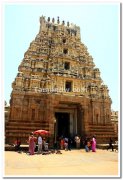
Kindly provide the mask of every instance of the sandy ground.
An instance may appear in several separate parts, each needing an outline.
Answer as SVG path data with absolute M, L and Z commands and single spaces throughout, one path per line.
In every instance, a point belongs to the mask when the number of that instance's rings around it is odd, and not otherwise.
M 5 159 L 5 169 L 4 176 L 6 177 L 14 176 L 16 177 L 21 176 L 25 177 L 32 176 L 38 177 L 37 176 L 43 177 L 42 176 L 50 177 L 48 176 L 65 176 L 63 177 L 72 176 L 85 176 L 89 177 L 94 176 L 106 176 L 106 177 L 110 176 L 118 177 L 118 153 L 105 150 L 97 150 L 97 152 L 96 153 L 92 152 L 86 153 L 83 148 L 82 150 L 77 150 L 67 151 L 61 150 L 62 154 L 36 155 L 38 154 L 36 154 L 32 156 L 28 155 L 25 153 L 19 153 L 10 151 L 6 151 L 4 161 Z

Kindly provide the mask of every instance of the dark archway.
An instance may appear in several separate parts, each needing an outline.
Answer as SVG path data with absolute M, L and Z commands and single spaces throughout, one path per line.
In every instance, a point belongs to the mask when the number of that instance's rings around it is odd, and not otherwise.
M 56 124 L 57 124 L 56 128 L 58 128 L 56 130 L 58 138 L 59 137 L 63 136 L 66 137 L 64 136 L 68 137 L 70 133 L 70 114 L 68 113 L 56 112 L 55 114 L 56 120 Z

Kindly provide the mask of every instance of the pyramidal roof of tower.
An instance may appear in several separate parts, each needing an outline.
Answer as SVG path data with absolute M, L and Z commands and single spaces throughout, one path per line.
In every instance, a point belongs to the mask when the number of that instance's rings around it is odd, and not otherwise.
M 63 22 L 61 24 L 58 16 L 57 23 L 55 23 L 55 19 L 53 17 L 51 22 L 49 16 L 47 21 L 46 21 L 44 16 L 43 15 L 40 19 L 40 30 L 34 41 L 31 42 L 29 48 L 25 54 L 21 65 L 23 65 L 24 60 L 25 60 L 27 64 L 27 61 L 34 58 L 35 61 L 39 61 L 38 60 L 42 61 L 41 57 L 46 56 L 44 57 L 49 56 L 45 59 L 44 59 L 46 62 L 47 58 L 51 59 L 52 57 L 56 58 L 58 56 L 64 57 L 67 59 L 75 61 L 79 61 L 83 62 L 85 67 L 89 65 L 88 64 L 94 67 L 95 66 L 93 60 L 92 56 L 88 53 L 87 48 L 82 42 L 81 44 L 80 33 L 80 27 L 75 25 L 75 24 L 67 22 L 67 26 L 65 26 L 65 21 L 61 21 Z M 95 68 L 95 70 L 98 70 L 98 68 Z M 36 56 L 37 58 L 34 57 Z M 39 58 L 40 56 L 40 60 Z
M 89 53 L 86 46 L 81 42 L 80 27 L 69 23 L 65 24 L 65 21 L 60 22 L 59 16 L 55 22 L 55 18 L 50 19 L 50 17 L 46 20 L 45 16 L 40 16 L 40 25 L 39 32 L 31 43 L 27 51 L 25 52 L 24 57 L 18 69 L 19 71 L 16 78 L 12 85 L 14 91 L 32 92 L 34 89 L 64 87 L 69 87 L 70 89 L 78 87 L 83 90 L 84 95 L 90 96 L 93 94 L 94 97 L 99 97 L 103 93 L 108 98 L 108 90 L 107 86 L 103 85 L 99 69 L 95 67 L 92 56 Z M 65 81 L 68 83 L 65 86 Z

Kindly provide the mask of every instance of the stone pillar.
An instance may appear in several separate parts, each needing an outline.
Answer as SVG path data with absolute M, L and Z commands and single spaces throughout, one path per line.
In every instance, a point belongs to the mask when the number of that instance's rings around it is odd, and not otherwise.
M 70 113 L 70 135 L 74 134 L 73 133 L 73 113 Z
M 74 111 L 73 120 L 74 118 L 73 123 L 73 133 L 76 134 L 77 134 L 77 111 L 75 109 Z
M 84 106 L 82 107 L 83 109 L 83 116 L 84 114 L 83 121 L 84 129 L 84 133 L 87 134 L 89 133 L 89 123 L 88 110 L 88 106 Z
M 48 111 L 47 111 L 49 118 L 48 116 L 49 124 L 49 130 L 50 134 L 49 145 L 51 147 L 53 147 L 54 142 L 55 138 L 55 128 L 56 130 L 55 126 L 57 122 L 56 121 L 54 107 L 58 105 L 58 101 L 52 96 L 49 97 L 50 100 L 48 101 L 50 101 L 48 107 L 49 105 Z

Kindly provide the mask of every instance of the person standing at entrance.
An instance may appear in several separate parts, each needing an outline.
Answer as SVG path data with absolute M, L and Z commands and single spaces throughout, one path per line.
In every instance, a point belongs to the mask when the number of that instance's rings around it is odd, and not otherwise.
M 76 135 L 75 138 L 76 148 L 79 149 L 80 147 L 80 137 Z
M 107 149 L 108 151 L 108 149 L 112 149 L 112 151 L 114 151 L 113 144 L 112 146 L 113 141 L 111 137 L 110 136 L 109 145 Z
M 84 145 L 86 153 L 87 152 L 89 152 L 88 143 L 88 141 L 87 136 L 84 141 Z
M 71 150 L 72 141 L 70 137 L 68 139 L 68 150 L 72 151 Z
M 68 138 L 64 138 L 64 145 L 66 152 L 68 149 Z
M 29 142 L 28 140 L 29 144 L 29 151 L 30 155 L 34 155 L 35 143 L 35 141 L 34 143 L 35 139 L 32 133 L 31 133 L 29 137 Z
M 62 151 L 64 148 L 64 138 L 62 137 L 60 141 L 60 147 Z
M 39 133 L 38 140 L 38 152 L 39 154 L 42 153 L 42 138 L 40 134 Z
M 96 152 L 96 140 L 95 136 L 93 136 L 92 141 L 92 152 Z

